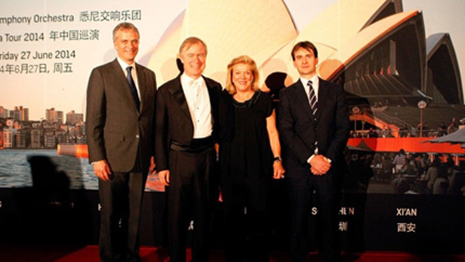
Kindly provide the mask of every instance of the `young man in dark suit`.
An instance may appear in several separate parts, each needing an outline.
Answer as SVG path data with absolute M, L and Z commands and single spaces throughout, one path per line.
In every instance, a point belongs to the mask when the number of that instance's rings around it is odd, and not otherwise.
M 343 152 L 349 137 L 349 114 L 344 91 L 342 87 L 319 78 L 316 73 L 316 66 L 318 62 L 318 53 L 316 48 L 311 42 L 297 42 L 292 51 L 293 64 L 299 73 L 300 77 L 294 84 L 281 91 L 278 114 L 278 124 L 283 150 L 283 163 L 287 172 L 292 212 L 291 239 L 291 245 L 292 261 L 305 261 L 308 253 L 308 231 L 306 226 L 312 205 L 313 191 L 316 191 L 317 204 L 320 226 L 322 230 L 322 245 L 325 261 L 340 261 L 340 248 L 338 232 L 338 212 L 340 205 L 342 177 L 347 167 L 343 156 Z
M 156 163 L 160 181 L 166 184 L 167 198 L 168 243 L 171 262 L 185 262 L 186 256 L 186 239 L 189 223 L 193 218 L 192 262 L 208 261 L 209 247 L 210 214 L 211 190 L 212 169 L 216 160 L 216 153 L 214 148 L 215 138 L 217 131 L 218 99 L 222 88 L 220 84 L 201 75 L 206 64 L 207 47 L 203 41 L 195 37 L 185 39 L 180 48 L 179 55 L 183 66 L 184 72 L 159 88 L 157 95 L 156 118 Z
M 136 27 L 129 23 L 120 23 L 113 31 L 113 38 L 114 46 L 117 52 L 117 58 L 111 62 L 96 68 L 92 71 L 88 84 L 87 97 L 86 130 L 88 142 L 89 159 L 99 180 L 99 191 L 101 208 L 100 243 L 100 256 L 102 261 L 140 261 L 139 250 L 139 229 L 142 199 L 146 181 L 154 151 L 154 124 L 156 85 L 155 74 L 147 68 L 135 62 L 139 44 L 139 33 Z

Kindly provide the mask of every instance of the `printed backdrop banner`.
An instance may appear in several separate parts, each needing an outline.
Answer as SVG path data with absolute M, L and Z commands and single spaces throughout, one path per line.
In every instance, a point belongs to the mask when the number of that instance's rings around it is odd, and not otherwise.
M 343 85 L 347 93 L 353 127 L 346 154 L 350 170 L 344 180 L 344 199 L 340 212 L 340 229 L 347 250 L 387 250 L 464 253 L 465 243 L 463 236 L 465 177 L 460 165 L 464 161 L 465 151 L 461 144 L 433 144 L 428 141 L 455 132 L 465 121 L 462 73 L 465 67 L 465 33 L 462 25 L 465 2 L 461 0 L 438 1 L 434 0 L 281 0 L 239 1 L 179 0 L 168 1 L 154 0 L 127 1 L 117 0 L 83 0 L 79 1 L 37 0 L 13 1 L 5 0 L 0 10 L 0 231 L 7 239 L 19 232 L 53 232 L 70 236 L 69 240 L 96 243 L 99 217 L 97 191 L 97 179 L 87 158 L 85 125 L 86 89 L 91 69 L 115 59 L 116 53 L 113 47 L 112 30 L 120 22 L 130 22 L 137 26 L 140 33 L 140 47 L 136 61 L 155 71 L 158 86 L 179 74 L 176 61 L 179 45 L 188 36 L 199 36 L 208 46 L 207 68 L 203 74 L 225 84 L 227 64 L 235 57 L 245 54 L 251 56 L 259 67 L 261 88 L 279 102 L 278 91 L 299 79 L 290 55 L 293 45 L 299 41 L 310 40 L 319 50 L 318 74 L 323 78 Z M 149 244 L 163 244 L 164 189 L 155 176 L 149 176 L 144 205 L 142 243 Z M 289 214 L 285 181 L 275 182 L 274 190 L 277 201 L 274 214 L 282 219 L 274 226 L 275 237 L 286 244 Z M 395 157 L 402 148 L 413 166 L 401 172 L 396 168 Z M 440 180 L 427 173 L 435 159 L 440 162 Z M 221 222 L 221 203 L 218 203 L 215 226 Z M 313 207 L 310 224 L 317 218 L 319 208 Z M 50 194 L 58 195 L 62 198 L 49 202 Z M 56 191 L 45 191 L 44 183 Z M 318 246 L 318 234 L 312 244 Z M 215 237 L 221 239 L 220 230 Z M 34 223 L 27 223 L 32 216 Z

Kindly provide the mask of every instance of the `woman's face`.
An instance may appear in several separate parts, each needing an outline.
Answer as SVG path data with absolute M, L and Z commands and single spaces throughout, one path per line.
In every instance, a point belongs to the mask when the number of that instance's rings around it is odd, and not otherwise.
M 234 65 L 232 69 L 232 81 L 237 91 L 240 92 L 251 91 L 252 89 L 252 85 L 254 78 L 251 66 L 247 64 L 241 63 Z

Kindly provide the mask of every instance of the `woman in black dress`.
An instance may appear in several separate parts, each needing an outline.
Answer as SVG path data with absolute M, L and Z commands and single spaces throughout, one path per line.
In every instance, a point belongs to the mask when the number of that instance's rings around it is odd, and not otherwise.
M 284 177 L 284 171 L 281 161 L 281 150 L 278 133 L 275 123 L 275 114 L 272 101 L 269 95 L 258 88 L 258 71 L 255 63 L 249 56 L 241 56 L 232 60 L 228 67 L 227 83 L 222 95 L 220 105 L 220 145 L 221 187 L 225 213 L 225 249 L 227 261 L 268 261 L 269 257 L 268 253 L 270 224 L 270 187 L 272 179 L 280 179 Z

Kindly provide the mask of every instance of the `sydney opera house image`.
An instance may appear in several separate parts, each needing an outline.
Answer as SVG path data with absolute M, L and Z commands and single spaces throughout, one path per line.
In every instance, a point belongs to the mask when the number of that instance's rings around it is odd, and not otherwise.
M 308 40 L 315 44 L 319 52 L 318 74 L 324 79 L 342 85 L 347 93 L 352 129 L 348 147 L 354 154 L 366 154 L 373 159 L 372 166 L 380 166 L 383 159 L 392 159 L 401 148 L 417 159 L 424 158 L 430 161 L 439 156 L 443 162 L 450 157 L 458 167 L 465 154 L 465 149 L 460 146 L 465 139 L 465 135 L 460 135 L 458 143 L 432 143 L 435 139 L 458 129 L 465 117 L 465 111 L 462 82 L 458 61 L 450 35 L 446 32 L 436 32 L 426 37 L 423 11 L 417 10 L 403 10 L 402 0 L 340 0 L 319 14 L 305 27 L 298 30 L 283 0 L 257 1 L 221 1 L 193 0 L 188 2 L 186 9 L 172 22 L 152 51 L 139 61 L 156 72 L 159 86 L 178 74 L 176 55 L 180 44 L 187 36 L 198 36 L 208 44 L 207 65 L 204 74 L 222 83 L 226 80 L 226 66 L 232 58 L 245 54 L 251 56 L 257 63 L 260 73 L 260 84 L 263 90 L 271 92 L 273 98 L 279 102 L 279 91 L 297 80 L 298 75 L 290 55 L 292 47 L 298 42 Z M 373 180 L 387 184 L 394 178 L 392 172 L 373 170 Z M 390 186 L 368 190 L 372 193 L 394 193 Z M 60 147 L 61 154 L 68 154 L 68 148 Z M 454 120 L 454 130 L 447 128 Z M 73 148 L 71 154 L 76 154 Z
M 401 126 L 416 128 L 420 121 L 418 103 L 423 100 L 426 105 L 422 119 L 434 132 L 443 121 L 447 126 L 454 116 L 457 121 L 465 116 L 462 83 L 454 47 L 448 32 L 440 32 L 426 37 L 422 10 L 403 10 L 402 0 L 341 0 L 321 13 L 305 28 L 298 33 L 283 1 L 269 1 L 265 4 L 261 1 L 237 1 L 233 4 L 220 1 L 215 2 L 200 0 L 190 1 L 185 12 L 174 21 L 148 59 L 148 66 L 156 72 L 159 79 L 163 82 L 175 76 L 178 71 L 170 71 L 174 63 L 172 55 L 177 53 L 178 43 L 188 35 L 197 35 L 208 43 L 209 58 L 205 74 L 223 83 L 225 78 L 225 66 L 231 58 L 243 54 L 248 54 L 255 59 L 260 68 L 263 86 L 276 93 L 279 89 L 289 85 L 296 80 L 298 76 L 290 57 L 291 48 L 297 41 L 308 40 L 316 44 L 319 51 L 319 74 L 322 78 L 343 85 L 347 93 L 351 108 L 356 107 L 351 121 L 359 120 L 354 125 L 357 132 L 368 131 L 370 127 L 380 130 L 387 125 L 391 130 L 393 136 L 398 137 Z
M 254 58 L 260 70 L 262 88 L 271 92 L 278 101 L 279 90 L 298 80 L 298 75 L 292 63 L 290 52 L 295 43 L 305 40 L 313 42 L 319 50 L 318 73 L 322 78 L 342 85 L 346 91 L 351 114 L 352 136 L 348 144 L 352 150 L 378 152 L 378 161 L 403 149 L 417 158 L 451 157 L 457 166 L 462 159 L 465 151 L 459 144 L 436 144 L 428 141 L 457 129 L 465 115 L 462 81 L 455 50 L 450 35 L 446 32 L 435 32 L 427 37 L 425 32 L 424 13 L 420 10 L 404 10 L 402 0 L 341 0 L 320 13 L 304 28 L 297 30 L 283 1 L 270 1 L 266 4 L 260 1 L 237 1 L 233 4 L 222 2 L 208 2 L 209 12 L 205 11 L 207 0 L 189 1 L 187 10 L 174 21 L 150 56 L 145 57 L 148 66 L 156 72 L 159 81 L 163 82 L 176 76 L 178 72 L 170 70 L 176 62 L 171 54 L 177 53 L 178 44 L 188 35 L 197 35 L 208 43 L 208 56 L 206 75 L 224 83 L 226 65 L 232 57 L 247 54 Z M 378 180 L 386 182 L 392 178 L 392 174 L 379 175 Z M 391 190 L 375 190 L 374 193 L 393 193 Z M 454 130 L 447 129 L 454 120 Z

